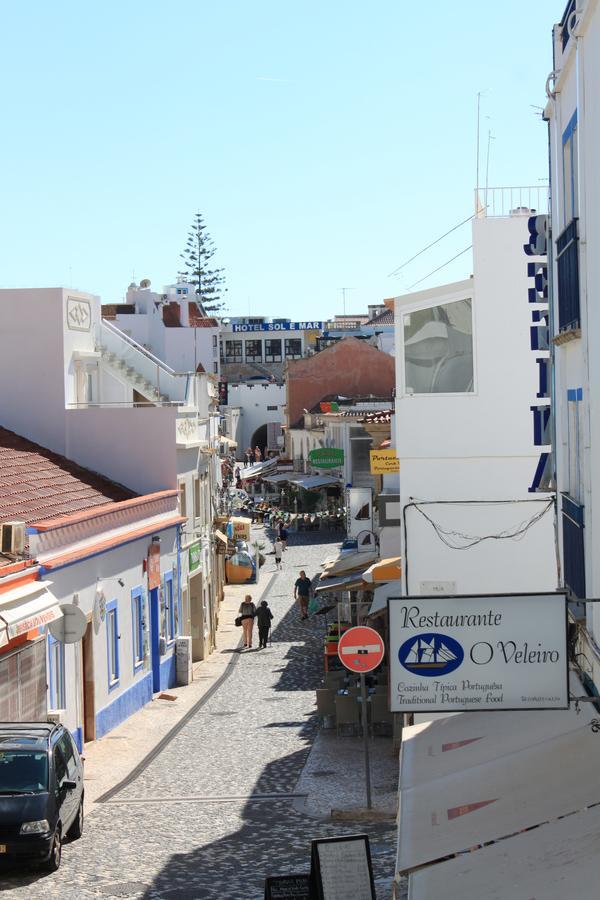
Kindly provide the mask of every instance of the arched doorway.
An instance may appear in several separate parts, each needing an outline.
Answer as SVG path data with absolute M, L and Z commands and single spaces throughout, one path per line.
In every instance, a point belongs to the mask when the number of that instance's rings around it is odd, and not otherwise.
M 253 451 L 258 446 L 261 451 L 264 460 L 268 442 L 267 429 L 267 424 L 265 424 L 256 429 L 251 439 L 250 445 Z

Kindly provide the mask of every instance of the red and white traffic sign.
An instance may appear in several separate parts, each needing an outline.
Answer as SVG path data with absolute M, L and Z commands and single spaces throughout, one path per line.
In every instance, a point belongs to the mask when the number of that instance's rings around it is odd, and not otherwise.
M 352 672 L 363 673 L 374 670 L 382 662 L 384 655 L 384 641 L 377 631 L 367 626 L 357 626 L 351 628 L 341 635 L 338 645 L 338 655 L 343 665 Z

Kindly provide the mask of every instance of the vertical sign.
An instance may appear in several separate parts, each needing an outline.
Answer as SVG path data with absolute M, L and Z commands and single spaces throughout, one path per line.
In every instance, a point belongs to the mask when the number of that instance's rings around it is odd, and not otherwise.
M 151 590 L 160 587 L 161 583 L 160 564 L 160 544 L 154 542 L 149 546 L 148 557 L 148 589 Z
M 346 511 L 347 521 L 347 532 L 349 537 L 357 537 L 361 531 L 372 531 L 373 527 L 372 494 L 372 488 L 360 488 L 349 488 L 346 495 L 347 501 L 347 507 Z

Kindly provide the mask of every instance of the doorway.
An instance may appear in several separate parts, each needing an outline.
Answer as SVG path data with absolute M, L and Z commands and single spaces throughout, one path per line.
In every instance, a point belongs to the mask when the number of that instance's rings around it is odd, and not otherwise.
M 191 621 L 192 649 L 192 657 L 193 663 L 205 659 L 205 628 L 203 594 L 203 584 L 202 573 L 200 572 L 189 577 L 189 598 Z
M 95 715 L 94 661 L 93 654 L 93 626 L 91 620 L 87 625 L 82 641 L 83 721 L 83 741 L 88 742 L 96 739 Z

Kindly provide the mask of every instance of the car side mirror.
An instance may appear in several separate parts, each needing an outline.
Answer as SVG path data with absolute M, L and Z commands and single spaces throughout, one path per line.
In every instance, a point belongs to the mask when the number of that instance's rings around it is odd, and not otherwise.
M 78 787 L 75 781 L 64 779 L 61 785 L 61 788 L 65 790 L 74 790 Z

